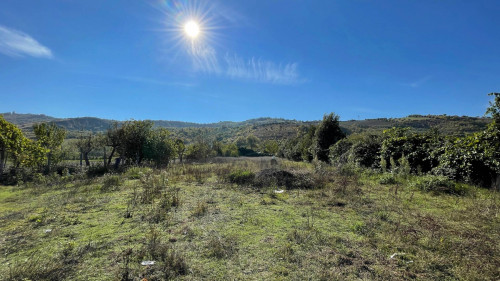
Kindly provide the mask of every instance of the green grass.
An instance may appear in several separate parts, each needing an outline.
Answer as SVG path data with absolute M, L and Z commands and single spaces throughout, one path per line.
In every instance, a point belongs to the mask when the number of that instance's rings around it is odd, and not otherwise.
M 413 182 L 423 182 L 419 177 L 399 177 L 386 183 L 387 175 L 358 171 L 358 178 L 348 178 L 341 172 L 330 171 L 330 182 L 321 189 L 304 190 L 298 189 L 275 193 L 273 188 L 258 189 L 247 184 L 241 186 L 227 182 L 225 176 L 231 172 L 242 170 L 257 173 L 268 165 L 257 161 L 247 160 L 216 164 L 173 165 L 166 171 L 146 170 L 124 173 L 119 180 L 110 176 L 48 186 L 40 185 L 13 187 L 0 186 L 0 265 L 0 280 L 127 280 L 165 280 L 169 279 L 192 280 L 381 280 L 498 280 L 500 264 L 499 238 L 500 230 L 499 204 L 500 197 L 497 192 L 469 187 L 463 196 L 419 190 Z M 315 171 L 313 165 L 284 161 L 279 165 L 281 169 Z M 146 260 L 157 261 L 152 267 L 139 265 Z M 113 188 L 101 190 L 106 183 Z

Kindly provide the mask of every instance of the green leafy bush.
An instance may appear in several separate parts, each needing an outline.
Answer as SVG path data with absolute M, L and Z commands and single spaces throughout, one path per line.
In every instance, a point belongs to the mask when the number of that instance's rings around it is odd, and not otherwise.
M 236 170 L 227 175 L 227 181 L 231 183 L 235 183 L 241 185 L 246 184 L 250 184 L 254 181 L 255 177 L 255 175 L 253 172 L 244 170 Z
M 128 179 L 140 179 L 142 175 L 146 174 L 150 174 L 152 171 L 152 169 L 148 167 L 143 167 L 133 166 L 126 170 L 125 174 Z
M 460 195 L 464 195 L 468 192 L 469 188 L 465 184 L 456 183 L 443 176 L 439 176 L 427 175 L 428 176 L 419 177 L 415 178 L 411 185 L 416 188 L 425 191 L 440 193 L 446 193 Z
M 379 182 L 381 184 L 387 185 L 390 184 L 396 184 L 397 182 L 397 180 L 393 174 L 384 174 L 380 177 Z
M 109 191 L 114 190 L 121 186 L 123 184 L 123 180 L 122 179 L 119 175 L 105 174 L 103 178 L 103 184 L 101 188 L 101 191 Z

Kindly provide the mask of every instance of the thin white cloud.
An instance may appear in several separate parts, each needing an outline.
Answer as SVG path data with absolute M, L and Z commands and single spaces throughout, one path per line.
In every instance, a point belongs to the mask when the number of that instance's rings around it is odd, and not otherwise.
M 27 34 L 17 30 L 11 29 L 0 25 L 0 53 L 8 56 L 15 57 L 20 57 L 29 56 L 41 58 L 52 58 L 53 55 L 50 49 L 44 46 Z
M 193 62 L 193 65 L 196 71 L 200 71 L 206 73 L 212 74 L 213 73 L 219 74 L 221 72 L 219 63 L 215 49 L 209 46 L 199 46 L 193 44 L 190 50 L 191 57 Z
M 244 79 L 263 83 L 282 84 L 294 84 L 303 82 L 298 73 L 298 63 L 278 64 L 274 62 L 253 58 L 245 60 L 237 55 L 232 55 L 226 54 L 222 60 L 220 60 L 215 49 L 209 46 L 205 46 L 199 47 L 193 46 L 190 51 L 191 56 L 195 70 L 209 74 L 224 75 L 233 79 Z
M 226 72 L 229 77 L 246 79 L 269 83 L 282 84 L 292 84 L 300 82 L 299 75 L 297 69 L 297 63 L 277 64 L 271 61 L 267 61 L 260 59 L 253 58 L 246 60 L 236 55 L 231 56 L 226 53 L 225 60 L 227 68 Z

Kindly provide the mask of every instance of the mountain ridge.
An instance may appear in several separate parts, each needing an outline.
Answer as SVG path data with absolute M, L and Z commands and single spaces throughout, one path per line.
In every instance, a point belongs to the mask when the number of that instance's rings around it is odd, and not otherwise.
M 447 135 L 463 135 L 483 130 L 491 122 L 491 118 L 481 117 L 437 115 L 422 115 L 414 114 L 406 117 L 394 118 L 376 118 L 372 119 L 340 121 L 340 126 L 347 134 L 368 132 L 375 133 L 388 128 L 397 127 L 409 127 L 416 131 L 423 131 L 434 128 Z M 303 121 L 280 118 L 262 117 L 241 121 L 220 121 L 216 123 L 201 123 L 166 120 L 152 120 L 155 126 L 180 131 L 192 129 L 210 129 L 220 131 L 226 130 L 237 136 L 253 134 L 263 139 L 269 139 L 283 137 L 289 137 L 295 134 L 301 127 L 319 123 L 319 120 Z M 29 134 L 31 133 L 33 124 L 43 122 L 52 122 L 73 133 L 82 132 L 104 132 L 115 122 L 126 122 L 94 117 L 58 118 L 42 114 L 27 114 L 11 112 L 0 113 L 8 121 L 16 125 Z

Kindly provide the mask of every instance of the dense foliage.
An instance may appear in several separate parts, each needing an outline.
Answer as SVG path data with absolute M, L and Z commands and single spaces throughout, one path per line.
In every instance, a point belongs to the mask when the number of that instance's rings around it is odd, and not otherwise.
M 47 150 L 40 143 L 27 139 L 16 126 L 8 122 L 0 115 L 0 179 L 1 179 L 9 157 L 14 167 L 36 167 L 41 165 L 45 160 L 45 154 Z

